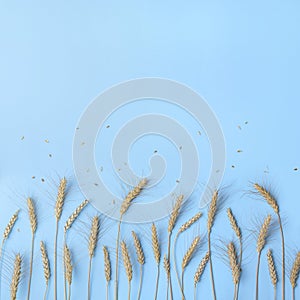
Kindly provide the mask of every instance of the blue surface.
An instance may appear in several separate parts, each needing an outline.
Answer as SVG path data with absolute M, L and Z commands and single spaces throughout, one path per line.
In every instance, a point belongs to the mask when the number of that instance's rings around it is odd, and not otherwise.
M 178 1 L 134 1 L 105 3 L 97 1 L 84 2 L 80 1 L 25 2 L 1 1 L 0 16 L 0 97 L 1 101 L 0 120 L 1 139 L 0 162 L 1 217 L 0 226 L 2 231 L 13 213 L 19 207 L 23 208 L 20 220 L 6 246 L 5 261 L 11 262 L 13 252 L 22 251 L 28 266 L 30 228 L 25 211 L 25 197 L 30 194 L 39 200 L 39 223 L 37 241 L 45 240 L 51 254 L 53 249 L 54 219 L 52 207 L 55 197 L 54 181 L 60 176 L 72 177 L 72 140 L 77 121 L 87 104 L 101 91 L 121 81 L 145 76 L 164 77 L 179 81 L 191 87 L 204 97 L 216 113 L 222 125 L 227 145 L 227 167 L 224 183 L 230 195 L 227 205 L 231 205 L 247 237 L 254 217 L 263 216 L 270 210 L 261 202 L 254 201 L 246 192 L 250 181 L 265 180 L 275 187 L 285 221 L 288 258 L 299 246 L 299 215 L 298 186 L 300 173 L 293 169 L 300 166 L 299 155 L 299 101 L 300 37 L 299 33 L 300 5 L 298 1 L 205 1 L 192 1 L 184 4 Z M 86 298 L 86 285 L 88 256 L 83 236 L 87 228 L 85 224 L 96 212 L 91 207 L 86 210 L 69 239 L 76 261 L 73 291 L 74 300 Z M 217 220 L 213 233 L 216 246 L 214 261 L 218 299 L 230 299 L 233 294 L 230 272 L 220 257 L 219 238 L 227 241 L 233 237 L 223 210 Z M 92 299 L 104 298 L 104 282 L 101 245 L 106 244 L 114 251 L 115 224 L 105 221 L 108 231 L 100 241 L 94 265 Z M 253 299 L 256 255 L 253 239 L 248 238 L 240 294 L 240 299 Z M 152 299 L 155 270 L 145 232 L 149 230 L 145 227 L 135 229 L 143 234 L 148 254 L 142 299 Z M 40 298 L 44 288 L 40 256 L 36 247 L 32 299 Z M 260 299 L 272 299 L 273 291 L 268 275 L 264 252 L 261 273 Z M 83 198 L 75 184 L 63 215 L 64 220 Z M 210 299 L 211 292 L 208 272 L 198 288 L 202 299 Z M 178 256 L 183 254 L 197 230 L 193 228 L 178 246 Z M 137 145 L 139 169 L 147 170 L 147 160 L 143 160 L 143 145 Z M 191 277 L 204 252 L 205 247 L 189 267 L 185 278 Z M 280 251 L 277 232 L 270 245 L 273 249 L 279 266 Z M 159 299 L 165 299 L 165 275 L 162 271 Z M 2 286 L 2 299 L 8 299 L 8 280 L 4 279 Z M 24 299 L 28 277 L 24 277 L 18 299 Z M 192 298 L 192 278 L 186 281 L 187 300 Z M 121 272 L 121 295 L 127 293 L 125 274 Z M 136 292 L 138 280 L 136 275 L 133 282 L 133 300 Z M 200 233 L 205 233 L 205 220 L 202 219 Z M 190 210 L 181 219 L 180 223 L 195 211 Z M 126 231 L 123 238 L 130 239 L 130 231 Z M 4 268 L 4 278 L 12 274 Z M 291 294 L 287 280 L 287 297 Z M 53 295 L 51 283 L 49 298 Z

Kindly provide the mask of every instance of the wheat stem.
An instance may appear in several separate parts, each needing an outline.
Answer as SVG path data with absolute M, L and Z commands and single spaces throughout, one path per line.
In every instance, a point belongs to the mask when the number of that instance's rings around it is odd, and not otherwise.
M 88 275 L 88 295 L 87 299 L 90 300 L 91 298 L 90 299 L 91 289 L 90 285 L 91 273 L 92 262 L 92 258 L 91 256 L 89 260 Z
M 29 276 L 28 287 L 27 300 L 31 299 L 30 298 L 31 284 L 31 283 L 33 267 L 34 248 L 34 239 L 35 235 L 33 232 L 31 242 L 31 248 L 30 265 Z
M 212 287 L 212 291 L 213 299 L 216 300 L 216 296 L 214 280 L 213 267 L 212 261 L 211 246 L 211 236 L 209 232 L 208 237 L 208 249 L 209 255 L 210 259 L 209 257 L 210 271 L 210 275 Z
M 257 261 L 256 276 L 256 288 L 255 299 L 258 300 L 259 286 L 259 274 L 260 266 L 261 252 L 259 252 L 258 255 Z
M 46 300 L 48 291 L 49 284 L 46 284 L 46 286 L 44 294 L 44 298 L 42 299 Z
M 157 300 L 158 290 L 159 285 L 160 271 L 160 267 L 158 263 L 157 268 L 156 284 L 155 291 L 154 300 Z
M 59 221 L 57 219 L 56 221 L 55 237 L 54 240 L 54 300 L 57 300 L 57 249 L 58 231 L 58 225 Z
M 278 213 L 277 215 L 280 228 L 281 239 L 282 243 L 281 242 L 282 250 L 282 300 L 286 299 L 285 298 L 285 240 L 284 236 L 283 227 L 280 214 Z
M 175 237 L 174 241 L 173 250 L 173 255 L 174 267 L 176 275 L 177 280 L 181 293 L 183 300 L 184 298 L 184 294 L 182 286 L 181 286 L 179 274 L 177 266 L 176 257 L 175 255 L 176 247 L 177 240 L 179 236 L 180 232 L 178 232 Z
M 120 237 L 120 233 L 122 220 L 122 216 L 121 216 L 119 221 L 118 224 L 117 238 L 116 243 L 116 257 L 115 274 L 115 295 L 114 299 L 117 300 L 118 300 L 118 288 L 119 270 L 119 251 Z

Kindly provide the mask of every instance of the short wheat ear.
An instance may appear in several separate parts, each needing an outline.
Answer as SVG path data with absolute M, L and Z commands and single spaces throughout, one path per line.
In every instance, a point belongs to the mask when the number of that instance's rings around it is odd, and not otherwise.
M 50 265 L 48 255 L 45 244 L 41 241 L 40 244 L 40 248 L 42 260 L 43 265 L 44 275 L 46 286 L 45 292 L 44 295 L 44 300 L 46 300 L 48 291 L 50 276 L 51 276 Z
M 277 216 L 279 225 L 280 227 L 281 238 L 282 256 L 282 300 L 286 299 L 285 298 L 285 240 L 284 235 L 283 226 L 281 218 L 279 206 L 277 201 L 270 191 L 265 187 L 255 182 L 254 187 L 257 192 L 269 205 L 273 210 Z
M 65 272 L 64 276 L 66 279 L 67 284 L 68 282 L 68 300 L 72 299 L 71 298 L 71 289 L 73 274 L 73 268 L 71 256 L 71 252 L 68 246 L 65 243 L 64 248 L 64 258 Z
M 104 261 L 104 267 L 106 282 L 106 300 L 110 299 L 109 298 L 109 293 L 108 286 L 109 288 L 109 283 L 111 280 L 111 264 L 110 260 L 109 253 L 106 247 L 104 245 L 103 249 Z
M 238 256 L 236 251 L 235 246 L 233 242 L 232 242 L 228 244 L 227 249 L 228 256 L 231 270 L 232 274 L 233 281 L 234 285 L 234 299 L 238 299 L 238 286 L 240 279 L 241 270 L 240 268 Z
M 197 286 L 200 281 L 206 267 L 209 260 L 209 252 L 207 252 L 205 256 L 202 259 L 195 273 L 194 278 L 194 299 L 196 300 L 197 296 Z
M 290 274 L 290 281 L 292 289 L 292 300 L 296 299 L 295 298 L 295 289 L 297 285 L 298 277 L 299 279 L 300 265 L 300 252 L 298 252 L 294 261 Z
M 152 248 L 156 264 L 157 264 L 157 269 L 156 284 L 154 300 L 156 300 L 157 299 L 159 282 L 160 274 L 160 258 L 161 260 L 160 246 L 159 239 L 156 226 L 153 222 L 151 229 L 151 232 Z
M 274 288 L 274 299 L 276 299 L 277 289 L 278 278 L 275 264 L 273 256 L 271 249 L 269 249 L 267 253 L 267 257 L 269 273 L 272 284 Z
M 133 276 L 132 264 L 131 261 L 126 243 L 123 240 L 121 243 L 121 250 L 123 261 L 124 266 L 126 274 L 128 281 L 128 300 L 130 299 L 131 293 L 131 284 Z

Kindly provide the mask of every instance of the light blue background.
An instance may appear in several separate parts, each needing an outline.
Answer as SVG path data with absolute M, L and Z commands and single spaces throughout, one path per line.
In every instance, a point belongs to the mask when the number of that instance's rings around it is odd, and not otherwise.
M 87 104 L 101 91 L 121 81 L 146 76 L 163 77 L 180 81 L 200 93 L 215 111 L 222 125 L 227 144 L 227 166 L 224 184 L 231 195 L 229 201 L 247 237 L 253 217 L 266 215 L 268 208 L 261 202 L 255 202 L 246 192 L 250 186 L 249 181 L 266 180 L 277 190 L 285 222 L 288 258 L 299 246 L 299 173 L 292 170 L 299 165 L 299 101 L 300 37 L 299 32 L 300 6 L 299 1 L 281 1 L 192 1 L 185 3 L 178 1 L 112 1 L 108 4 L 101 1 L 1 2 L 0 9 L 0 90 L 1 96 L 0 125 L 1 133 L 0 168 L 1 210 L 0 226 L 2 231 L 13 213 L 19 207 L 25 208 L 24 196 L 33 195 L 39 200 L 39 226 L 37 240 L 45 239 L 51 254 L 54 228 L 53 205 L 55 194 L 52 181 L 63 175 L 72 176 L 72 140 L 77 121 Z M 96 212 L 89 208 L 75 228 L 79 232 L 69 237 L 70 246 L 75 248 L 76 263 L 73 291 L 74 299 L 86 298 L 87 253 L 82 235 L 89 220 Z M 25 212 L 21 212 L 21 217 L 6 247 L 5 258 L 9 265 L 13 252 L 22 251 L 28 264 L 30 230 Z M 248 239 L 240 293 L 240 299 L 252 299 L 254 295 L 255 250 L 252 239 Z M 222 259 L 214 257 L 218 299 L 230 299 L 233 293 L 230 274 Z M 104 299 L 104 284 L 101 247 L 99 247 L 94 265 L 92 299 Z M 39 252 L 36 250 L 32 299 L 40 299 L 44 289 Z M 152 299 L 155 269 L 152 263 L 151 251 L 148 251 L 143 299 Z M 216 223 L 214 234 L 216 245 L 215 251 L 220 253 L 217 240 L 220 236 L 227 241 L 233 237 L 223 211 Z M 264 254 L 261 275 L 261 299 L 272 299 L 272 291 Z M 83 198 L 75 185 L 63 215 L 64 220 Z M 198 288 L 202 299 L 210 299 L 210 285 L 208 272 Z M 99 244 L 108 244 L 114 249 L 114 224 L 106 221 L 109 231 Z M 178 254 L 182 255 L 196 231 L 194 228 L 178 247 Z M 190 266 L 186 275 L 191 277 L 205 250 L 204 248 Z M 162 271 L 159 299 L 165 299 L 165 277 Z M 278 259 L 280 255 L 277 233 L 271 245 Z M 8 299 L 8 279 L 2 282 L 2 299 Z M 18 299 L 24 299 L 28 280 L 24 277 Z M 121 295 L 127 292 L 125 277 L 122 271 Z M 186 281 L 187 299 L 191 299 L 192 289 Z M 137 287 L 137 277 L 133 283 L 133 294 Z M 136 229 L 146 235 L 147 228 Z M 200 231 L 204 233 L 205 220 Z M 10 277 L 9 269 L 3 274 Z M 123 236 L 130 238 L 130 231 Z M 287 295 L 291 294 L 287 283 Z

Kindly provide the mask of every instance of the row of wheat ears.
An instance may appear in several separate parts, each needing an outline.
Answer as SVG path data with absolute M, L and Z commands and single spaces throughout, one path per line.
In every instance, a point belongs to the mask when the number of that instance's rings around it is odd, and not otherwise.
M 181 294 L 180 298 L 185 299 L 184 283 L 184 273 L 195 253 L 200 241 L 200 236 L 196 236 L 184 256 L 181 265 L 181 277 L 176 264 L 176 243 L 179 236 L 187 230 L 201 218 L 203 213 L 199 212 L 181 226 L 173 241 L 171 237 L 184 202 L 184 196 L 180 195 L 173 206 L 168 223 L 168 241 L 167 252 L 163 258 L 163 264 L 166 274 L 168 288 L 166 294 L 166 299 L 173 299 L 173 292 L 171 276 L 174 268 Z M 119 248 L 121 248 L 122 259 L 128 282 L 128 300 L 131 296 L 131 283 L 133 276 L 132 261 L 125 241 L 120 241 L 122 220 L 134 200 L 139 196 L 147 184 L 147 179 L 142 179 L 136 187 L 128 193 L 121 205 L 116 246 L 115 280 L 114 299 L 118 299 L 118 288 Z M 51 274 L 54 278 L 54 300 L 57 300 L 57 244 L 59 225 L 65 200 L 67 181 L 64 177 L 60 182 L 55 207 L 55 216 L 56 224 L 54 244 L 54 271 L 52 275 L 47 250 L 44 242 L 40 241 L 40 249 L 43 265 L 46 287 L 43 299 L 47 299 L 48 288 Z M 209 263 L 213 298 L 217 300 L 213 271 L 211 244 L 211 234 L 218 208 L 219 194 L 216 190 L 213 194 L 208 212 L 207 224 L 208 242 L 208 251 L 200 262 L 194 276 L 194 299 L 197 299 L 197 288 L 207 264 Z M 228 208 L 227 213 L 231 226 L 239 242 L 239 252 L 232 241 L 227 246 L 228 261 L 231 269 L 234 286 L 234 299 L 237 300 L 239 296 L 239 286 L 242 268 L 243 243 L 242 232 L 230 208 Z M 71 292 L 73 269 L 71 252 L 66 242 L 67 233 L 89 201 L 85 200 L 75 210 L 67 220 L 64 226 L 64 246 L 63 255 L 64 277 L 64 296 L 65 300 L 71 299 Z M 268 190 L 259 184 L 255 184 L 254 188 L 267 202 L 272 208 L 277 216 L 280 227 L 282 240 L 282 299 L 285 300 L 285 250 L 283 230 L 277 201 Z M 92 220 L 88 246 L 89 259 L 88 278 L 88 290 L 87 299 L 91 300 L 91 277 L 92 263 L 99 237 L 99 217 L 95 216 Z M 30 298 L 35 239 L 35 235 L 37 228 L 37 217 L 33 199 L 27 198 L 27 205 L 32 234 L 31 253 L 27 294 L 27 300 Z M 266 243 L 272 216 L 268 215 L 261 226 L 257 240 L 257 261 L 255 299 L 258 299 L 259 275 L 261 255 Z M 157 272 L 154 299 L 157 299 L 160 276 L 161 250 L 159 238 L 154 222 L 151 227 L 152 239 L 152 246 L 154 257 L 157 267 Z M 22 258 L 21 254 L 16 254 L 10 288 L 10 294 L 11 300 L 16 299 L 22 272 Z M 145 258 L 142 245 L 137 235 L 133 230 L 132 234 L 137 256 L 137 261 L 140 266 L 140 278 L 137 299 L 140 299 L 143 280 L 143 267 L 145 263 Z M 106 284 L 106 299 L 109 299 L 109 284 L 112 278 L 112 269 L 108 248 L 104 246 L 103 249 Z M 298 252 L 290 273 L 290 282 L 292 290 L 292 299 L 295 299 L 295 289 L 299 275 L 300 267 L 300 252 Z M 274 298 L 276 299 L 278 279 L 276 268 L 271 250 L 268 250 L 267 257 L 271 281 L 274 287 Z M 2 262 L 2 252 L 5 242 L 9 237 L 18 218 L 19 211 L 17 211 L 10 220 L 4 231 L 0 255 Z M 171 258 L 171 248 L 173 256 Z

